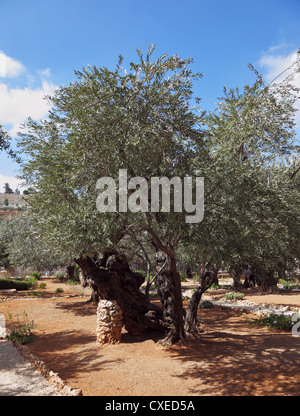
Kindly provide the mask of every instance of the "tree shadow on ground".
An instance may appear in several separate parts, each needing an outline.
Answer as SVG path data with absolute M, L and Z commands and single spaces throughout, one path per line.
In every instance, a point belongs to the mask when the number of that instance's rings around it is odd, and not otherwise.
M 46 363 L 50 363 L 50 369 L 60 375 L 63 379 L 81 374 L 85 372 L 103 370 L 109 365 L 122 362 L 123 360 L 119 359 L 111 361 L 103 359 L 104 355 L 99 354 L 99 348 L 96 342 L 96 336 L 84 331 L 71 331 L 59 331 L 54 333 L 37 336 L 33 343 L 30 344 L 30 349 L 33 354 L 37 355 L 40 359 Z
M 166 334 L 164 332 L 148 329 L 146 329 L 148 330 L 144 333 L 140 335 L 136 335 L 128 334 L 130 333 L 124 331 L 122 334 L 122 341 L 121 339 L 122 344 L 130 344 L 141 343 L 149 340 L 153 340 L 155 344 L 156 343 L 160 340 L 164 338 Z
M 86 300 L 81 301 L 69 303 L 65 302 L 60 302 L 55 305 L 55 308 L 67 311 L 67 312 L 71 312 L 75 315 L 80 316 L 84 316 L 95 315 L 95 320 L 96 318 L 97 308 L 97 304 L 95 304 Z
M 185 369 L 181 374 L 173 376 L 188 379 L 196 379 L 200 382 L 190 390 L 190 394 L 209 395 L 298 395 L 300 390 L 300 374 L 299 367 L 300 361 L 299 338 L 295 338 L 289 333 L 276 332 L 265 328 L 257 328 L 242 320 L 240 314 L 232 311 L 225 311 L 220 309 L 213 314 L 200 314 L 207 331 L 198 339 L 189 339 L 186 345 L 174 346 L 168 350 L 173 359 L 182 363 Z

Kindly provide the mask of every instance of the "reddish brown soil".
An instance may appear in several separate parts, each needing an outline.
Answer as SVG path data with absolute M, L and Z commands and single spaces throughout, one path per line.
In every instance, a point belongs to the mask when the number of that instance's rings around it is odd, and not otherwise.
M 124 333 L 122 343 L 114 345 L 97 346 L 96 341 L 96 306 L 87 302 L 88 297 L 80 295 L 73 289 L 62 284 L 47 282 L 48 296 L 53 295 L 55 287 L 63 287 L 64 291 L 59 297 L 27 299 L 14 296 L 0 303 L 0 312 L 5 314 L 9 312 L 16 314 L 25 311 L 35 324 L 35 339 L 28 345 L 32 353 L 36 355 L 73 388 L 82 388 L 83 395 L 116 396 L 158 396 L 241 395 L 298 395 L 300 390 L 300 338 L 293 337 L 290 333 L 250 325 L 247 321 L 254 316 L 218 307 L 201 310 L 200 317 L 205 331 L 199 339 L 188 340 L 186 346 L 180 343 L 170 348 L 164 348 L 155 343 L 162 335 L 152 332 L 142 337 L 136 338 Z M 300 294 L 290 296 L 295 305 L 300 305 Z M 263 296 L 263 303 L 276 303 L 272 294 L 272 302 L 268 300 L 268 296 Z M 277 303 L 283 304 L 283 298 L 280 294 L 277 298 Z M 64 297 L 68 292 L 72 297 Z M 255 300 L 250 295 L 249 300 Z

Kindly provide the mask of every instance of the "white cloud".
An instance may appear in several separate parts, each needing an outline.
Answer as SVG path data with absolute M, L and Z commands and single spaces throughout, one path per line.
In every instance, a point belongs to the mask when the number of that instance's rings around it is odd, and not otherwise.
M 45 68 L 47 69 L 39 70 L 38 69 L 38 73 L 43 79 L 43 77 L 47 77 L 47 78 L 51 76 L 51 69 L 49 68 Z
M 41 70 L 37 70 L 35 74 L 29 73 L 22 63 L 6 55 L 4 52 L 0 51 L 0 78 L 0 105 L 0 122 L 12 137 L 16 136 L 22 124 L 30 117 L 35 120 L 44 119 L 48 114 L 50 107 L 48 101 L 44 99 L 46 95 L 52 95 L 57 88 L 49 79 L 52 71 L 48 68 Z M 13 87 L 8 82 L 7 78 L 12 76 L 16 78 L 25 72 L 25 77 L 18 79 L 18 86 Z M 25 78 L 26 85 L 23 86 Z
M 273 81 L 278 75 L 283 74 L 278 78 L 276 80 L 277 82 L 283 79 L 287 76 L 292 73 L 293 68 L 288 69 L 297 59 L 297 51 L 294 51 L 286 55 L 284 54 L 277 54 L 278 49 L 272 47 L 267 53 L 263 55 L 259 61 L 259 63 L 261 66 L 266 68 L 265 79 L 269 82 Z M 300 87 L 300 77 L 296 76 L 299 74 L 296 74 L 294 81 L 295 84 Z
M 18 179 L 17 178 L 3 175 L 0 174 L 0 193 L 3 193 L 4 191 L 4 185 L 5 183 L 9 183 L 9 185 L 14 192 L 17 187 L 21 192 L 25 189 L 27 189 L 26 187 L 22 187 L 21 184 L 22 184 L 22 180 Z
M 35 120 L 42 119 L 47 115 L 50 108 L 49 103 L 44 99 L 45 95 L 51 95 L 56 88 L 55 85 L 43 80 L 41 88 L 32 89 L 28 87 L 11 89 L 4 83 L 0 83 L 0 116 L 1 124 L 13 126 L 9 129 L 9 134 L 14 137 L 19 130 L 22 123 L 23 123 L 30 117 Z
M 297 61 L 297 50 L 288 53 L 284 53 L 283 50 L 285 45 L 279 45 L 276 47 L 272 47 L 263 55 L 259 61 L 260 66 L 266 69 L 264 74 L 266 81 L 271 83 L 274 79 L 276 83 L 282 81 L 286 77 L 292 74 L 296 67 L 292 64 Z M 300 129 L 300 100 L 298 99 L 294 106 L 298 109 L 295 116 L 295 120 L 297 124 L 297 129 Z M 295 87 L 300 88 L 300 73 L 298 67 L 298 72 L 294 72 L 292 83 Z
M 24 65 L 20 62 L 8 56 L 2 51 L 0 51 L 0 77 L 5 77 L 3 78 L 12 77 L 16 77 L 20 75 L 21 73 L 25 71 L 25 69 Z

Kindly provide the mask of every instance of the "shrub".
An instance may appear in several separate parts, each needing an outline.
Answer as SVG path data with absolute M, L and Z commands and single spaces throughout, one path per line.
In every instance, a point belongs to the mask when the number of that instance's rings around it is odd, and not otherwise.
M 64 291 L 62 288 L 58 287 L 55 292 L 58 293 L 60 293 Z
M 27 282 L 17 281 L 9 279 L 2 279 L 1 277 L 0 282 L 0 289 L 16 289 L 17 291 L 28 290 L 31 288 Z
M 215 284 L 213 284 L 208 288 L 211 289 L 219 289 L 223 288 L 219 285 L 214 283 Z
M 238 292 L 229 292 L 225 294 L 225 299 L 228 300 L 238 300 L 243 299 L 244 295 L 244 293 Z
M 57 272 L 55 276 L 57 280 L 58 279 L 61 283 L 62 282 L 65 280 L 65 273 L 63 272 Z
M 40 289 L 45 289 L 46 288 L 46 284 L 47 283 L 43 282 L 41 283 L 40 284 Z
M 182 271 L 179 272 L 180 276 L 180 281 L 182 282 L 186 282 L 187 280 L 187 276 L 185 272 L 180 272 Z
M 11 328 L 7 337 L 7 339 L 11 341 L 13 340 L 17 340 L 23 344 L 30 342 L 33 338 L 33 335 L 31 331 L 35 326 L 34 325 L 34 321 L 29 322 L 27 313 L 24 311 L 22 315 L 22 319 L 21 321 L 18 314 L 14 316 L 10 313 L 7 314 L 7 319 L 10 323 Z
M 273 328 L 290 331 L 295 323 L 299 321 L 300 317 L 297 321 L 292 321 L 292 316 L 289 316 L 281 314 L 277 314 L 271 313 L 266 317 L 255 319 L 251 324 L 269 327 L 269 328 Z
M 77 281 L 70 279 L 65 283 L 68 285 L 76 285 L 79 283 Z
M 36 279 L 37 280 L 39 280 L 42 275 L 42 273 L 40 272 L 31 272 L 29 276 Z
M 29 292 L 29 295 L 37 297 L 44 297 L 46 293 L 41 291 L 42 290 L 37 290 L 39 291 L 33 291 Z
M 206 309 L 207 308 L 212 308 L 214 307 L 213 303 L 208 300 L 205 300 L 200 303 L 200 308 Z
M 30 276 L 26 278 L 26 283 L 28 284 L 28 288 L 31 289 L 35 289 L 37 285 L 37 279 L 34 277 L 30 275 Z

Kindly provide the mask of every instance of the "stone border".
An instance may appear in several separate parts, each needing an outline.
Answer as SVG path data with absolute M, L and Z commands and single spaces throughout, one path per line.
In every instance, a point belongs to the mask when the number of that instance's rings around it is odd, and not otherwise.
M 246 300 L 236 300 L 238 301 L 230 300 L 218 301 L 207 297 L 206 299 L 210 301 L 213 305 L 218 306 L 230 308 L 244 312 L 251 312 L 257 315 L 261 316 L 268 315 L 271 313 L 277 314 L 281 314 L 289 316 L 293 315 L 295 313 L 300 313 L 300 306 L 299 308 L 295 306 L 291 305 L 270 304 L 266 303 L 259 304 Z
M 22 355 L 23 357 L 36 367 L 37 370 L 48 380 L 49 384 L 55 388 L 62 396 L 82 396 L 82 389 L 74 389 L 67 385 L 58 375 L 58 373 L 55 373 L 48 368 L 47 365 L 36 356 L 31 353 L 29 347 L 22 345 L 18 340 L 14 340 L 10 342 Z

